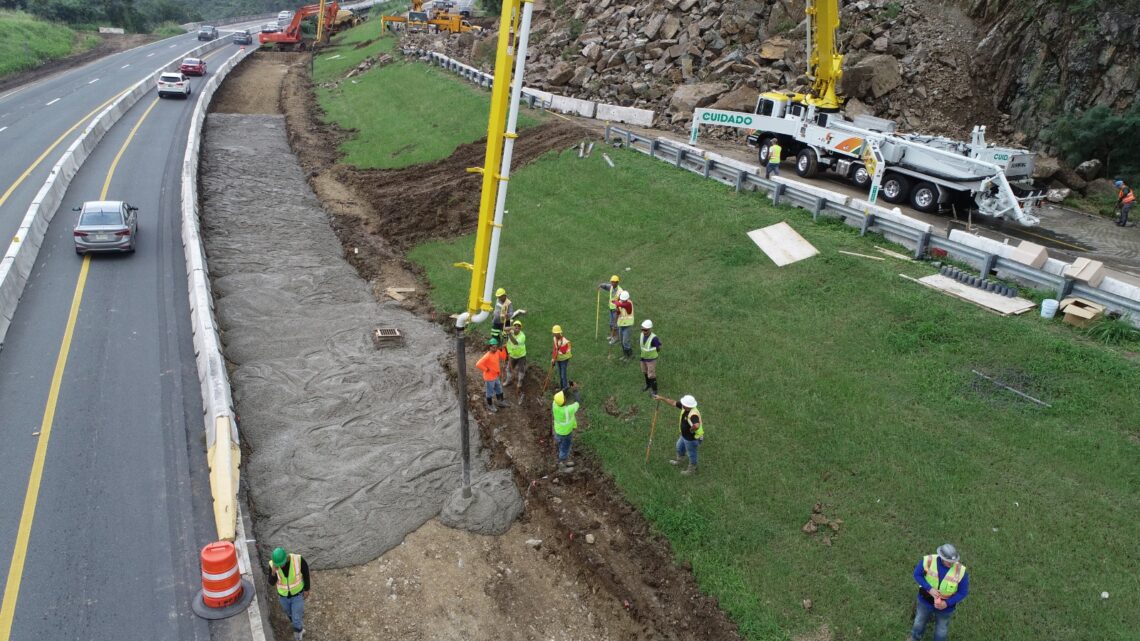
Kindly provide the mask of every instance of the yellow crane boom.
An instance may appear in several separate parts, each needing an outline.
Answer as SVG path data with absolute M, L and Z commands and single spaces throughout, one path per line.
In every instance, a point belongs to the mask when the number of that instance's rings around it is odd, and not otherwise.
M 807 74 L 812 80 L 812 94 L 807 103 L 826 110 L 838 109 L 841 105 L 842 99 L 838 92 L 838 85 L 842 76 L 842 67 L 843 57 L 838 51 L 836 36 L 840 24 L 839 5 L 838 0 L 809 0 L 806 4 L 806 12 L 808 24 L 807 37 L 808 57 Z

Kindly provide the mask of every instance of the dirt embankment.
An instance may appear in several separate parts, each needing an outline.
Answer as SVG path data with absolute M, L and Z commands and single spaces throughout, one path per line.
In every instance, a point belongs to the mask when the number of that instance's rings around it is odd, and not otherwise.
M 527 505 L 521 519 L 505 536 L 487 538 L 449 530 L 432 521 L 375 561 L 355 568 L 317 573 L 308 626 L 322 638 L 354 639 L 409 638 L 640 640 L 738 640 L 735 625 L 698 588 L 688 567 L 675 565 L 668 543 L 652 533 L 645 519 L 621 498 L 621 493 L 592 458 L 579 454 L 575 472 L 557 475 L 549 425 L 549 398 L 538 393 L 542 373 L 532 370 L 523 399 L 511 398 L 512 408 L 485 416 L 478 381 L 470 376 L 468 394 L 492 468 L 510 467 Z M 307 80 L 308 64 L 295 64 L 285 76 L 280 105 L 286 116 L 289 138 L 352 263 L 377 293 L 390 286 L 426 287 L 417 269 L 405 262 L 402 251 L 419 240 L 471 231 L 478 208 L 478 177 L 464 171 L 482 163 L 483 142 L 463 146 L 448 160 L 406 170 L 360 171 L 337 164 L 336 143 L 343 134 L 321 125 Z M 589 134 L 561 121 L 520 137 L 515 148 L 516 167 L 552 149 L 568 148 Z M 288 57 L 254 55 L 227 84 L 224 100 L 240 102 L 246 79 L 279 72 L 270 68 L 290 63 Z M 404 302 L 405 306 L 434 319 L 432 306 L 422 292 Z M 583 410 L 586 430 L 590 413 L 604 411 L 600 406 Z

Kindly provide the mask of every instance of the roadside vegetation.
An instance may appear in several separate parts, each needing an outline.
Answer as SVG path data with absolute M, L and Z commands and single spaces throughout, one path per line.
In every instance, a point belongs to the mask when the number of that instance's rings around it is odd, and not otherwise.
M 24 12 L 0 10 L 0 77 L 33 68 L 49 61 L 91 49 L 99 43 L 99 38 L 93 34 L 77 32 L 63 25 L 46 22 Z
M 339 147 L 345 155 L 343 162 L 362 168 L 402 168 L 449 156 L 459 145 L 481 140 L 486 134 L 489 93 L 469 84 L 456 82 L 451 75 L 437 68 L 400 60 L 350 79 L 343 79 L 346 73 L 366 58 L 393 51 L 397 39 L 389 36 L 379 37 L 379 20 L 375 19 L 342 33 L 333 47 L 325 48 L 313 63 L 313 72 L 318 102 L 328 122 L 355 133 Z M 540 122 L 532 113 L 520 113 L 520 129 Z M 392 146 L 393 140 L 401 140 L 401 144 Z
M 89 2 L 78 0 L 0 0 L 0 9 L 23 9 L 47 21 L 63 23 L 80 30 L 96 30 L 101 26 L 119 27 L 134 33 L 150 33 L 161 24 L 168 22 L 179 24 L 201 20 L 199 10 L 190 8 L 204 3 L 186 3 L 173 0 L 100 0 Z
M 908 630 L 915 590 L 910 574 L 919 558 L 947 540 L 958 544 L 972 573 L 972 594 L 954 617 L 954 638 L 965 641 L 1127 639 L 1140 624 L 1140 614 L 1130 603 L 1140 584 L 1127 559 L 1133 558 L 1132 520 L 1140 507 L 1139 404 L 1126 386 L 1140 375 L 1135 338 L 1114 325 L 1089 335 L 1033 314 L 1003 319 L 900 278 L 934 273 L 926 264 L 845 256 L 838 249 L 873 255 L 882 243 L 833 220 L 814 224 L 804 211 L 773 206 L 758 194 L 742 194 L 633 152 L 600 147 L 584 160 L 574 152 L 554 153 L 512 174 L 497 280 L 528 313 L 532 363 L 542 370 L 549 327 L 561 323 L 575 347 L 570 376 L 581 383 L 587 426 L 575 442 L 597 455 L 629 501 L 642 511 L 750 640 L 792 639 L 828 627 L 832 639 L 902 638 Z M 344 147 L 347 162 L 362 167 L 400 167 L 444 158 L 459 145 L 485 136 L 487 93 L 430 67 L 398 62 L 317 92 L 329 121 L 356 134 Z M 661 407 L 649 465 L 644 455 L 654 406 L 644 393 L 636 362 L 619 362 L 620 349 L 607 346 L 604 296 L 598 340 L 594 339 L 598 285 L 616 272 L 631 291 L 639 321 L 651 317 L 664 344 L 658 372 L 663 395 L 695 394 L 708 426 L 698 477 L 684 478 L 665 462 L 677 432 L 677 410 Z M 440 313 L 462 309 L 470 274 L 450 265 L 471 258 L 473 236 L 417 246 L 408 257 L 424 268 Z M 745 235 L 747 231 L 785 220 L 821 251 L 818 257 L 777 269 Z M 976 370 L 1052 405 L 1039 407 L 972 373 Z M 329 85 L 339 73 L 318 58 L 315 73 Z M 817 505 L 826 522 L 810 535 L 803 531 Z M 611 396 L 618 417 L 601 408 Z

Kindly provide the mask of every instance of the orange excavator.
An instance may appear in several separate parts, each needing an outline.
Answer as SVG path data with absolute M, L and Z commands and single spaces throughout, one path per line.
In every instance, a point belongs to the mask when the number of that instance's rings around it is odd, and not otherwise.
M 291 22 L 280 32 L 259 34 L 259 42 L 263 45 L 272 44 L 283 50 L 304 50 L 305 44 L 302 35 L 302 23 L 306 18 L 317 16 L 320 20 L 322 4 L 324 8 L 323 24 L 327 33 L 337 22 L 339 6 L 336 0 L 328 2 L 306 5 L 302 7 L 295 12 Z

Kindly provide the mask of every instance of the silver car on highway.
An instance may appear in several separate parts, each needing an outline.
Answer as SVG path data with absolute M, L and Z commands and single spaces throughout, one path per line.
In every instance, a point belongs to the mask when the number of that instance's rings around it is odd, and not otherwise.
M 135 252 L 138 229 L 137 218 L 138 208 L 121 201 L 89 201 L 74 210 L 80 212 L 73 234 L 76 254 L 82 255 L 88 252 L 124 252 L 131 253 Z

